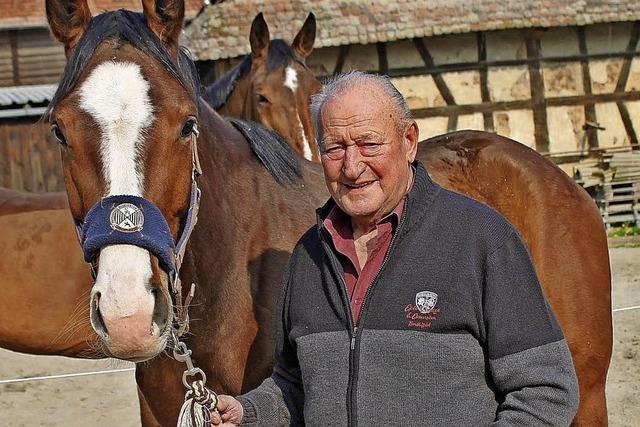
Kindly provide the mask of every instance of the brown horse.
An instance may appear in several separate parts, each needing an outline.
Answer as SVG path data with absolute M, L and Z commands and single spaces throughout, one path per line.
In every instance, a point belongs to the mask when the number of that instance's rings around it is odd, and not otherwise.
M 72 222 L 69 217 L 67 197 L 65 193 L 31 194 L 0 188 L 0 229 L 2 233 L 2 244 L 0 248 L 0 287 L 2 294 L 0 301 L 0 347 L 22 352 L 80 357 L 104 357 L 93 347 L 97 337 L 88 323 L 88 298 L 92 280 L 88 265 L 82 261 Z
M 207 87 L 203 96 L 206 101 L 223 116 L 230 116 L 261 123 L 278 133 L 300 154 L 309 160 L 319 161 L 319 154 L 314 141 L 314 133 L 309 110 L 310 96 L 319 91 L 321 86 L 305 63 L 305 58 L 312 52 L 316 33 L 316 25 L 315 16 L 310 13 L 291 45 L 280 39 L 270 40 L 269 30 L 261 12 L 253 20 L 250 33 L 251 54 L 247 55 L 239 64 L 211 85 Z
M 217 391 L 234 394 L 252 387 L 269 374 L 273 359 L 273 315 L 279 277 L 296 238 L 312 223 L 313 208 L 327 198 L 319 166 L 287 157 L 288 150 L 275 140 L 245 133 L 218 117 L 197 95 L 187 60 L 178 50 L 178 36 L 182 25 L 183 5 L 181 1 L 144 2 L 144 16 L 124 11 L 104 14 L 92 19 L 84 0 L 63 8 L 57 0 L 47 1 L 48 18 L 55 36 L 64 43 L 70 55 L 67 69 L 53 102 L 50 118 L 62 147 L 63 166 L 72 215 L 80 222 L 93 205 L 106 195 L 125 193 L 142 195 L 159 207 L 176 239 L 182 226 L 188 206 L 192 160 L 191 146 L 196 120 L 200 128 L 200 159 L 205 175 L 200 183 L 203 193 L 200 221 L 191 238 L 181 273 L 184 283 L 197 282 L 200 287 L 190 311 L 192 336 L 187 339 L 198 362 L 209 378 L 208 385 Z M 603 228 L 592 202 L 573 182 L 537 154 L 507 139 L 484 133 L 459 133 L 420 146 L 420 157 L 445 185 L 477 197 L 500 210 L 518 229 L 530 247 L 544 287 L 570 341 L 580 377 L 583 400 L 577 422 L 606 422 L 603 385 L 611 349 L 611 326 L 607 254 Z M 149 362 L 137 365 L 136 378 L 153 416 L 165 426 L 174 423 L 183 392 L 180 382 L 181 366 L 167 357 L 154 357 L 164 349 L 173 314 L 168 279 L 157 258 L 141 247 L 117 245 L 103 248 L 98 259 L 98 276 L 92 292 L 91 317 L 106 352 L 124 359 Z M 586 250 L 578 239 L 582 233 L 597 236 Z M 153 425 L 149 413 L 145 413 L 144 425 Z M 590 328 L 587 340 L 580 332 Z M 590 315 L 576 317 L 586 309 Z

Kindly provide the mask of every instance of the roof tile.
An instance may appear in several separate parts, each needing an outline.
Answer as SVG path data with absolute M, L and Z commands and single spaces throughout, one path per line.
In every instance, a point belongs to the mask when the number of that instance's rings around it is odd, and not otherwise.
M 308 12 L 315 12 L 318 30 L 315 47 L 336 46 L 349 43 L 371 43 L 438 34 L 444 34 L 501 29 L 535 27 L 547 27 L 636 20 L 640 19 L 640 9 L 636 0 L 602 0 L 598 2 L 569 0 L 394 0 L 227 0 L 207 7 L 194 19 L 185 31 L 184 41 L 197 59 L 220 59 L 248 53 L 250 49 L 248 41 L 249 29 L 254 16 L 260 11 L 264 12 L 272 37 L 285 39 L 290 41 L 300 28 Z M 215 47 L 211 40 L 219 40 Z M 0 0 L 0 6 L 3 2 L 16 0 Z M 229 35 L 237 39 L 231 42 Z M 358 27 L 354 34 L 354 26 Z

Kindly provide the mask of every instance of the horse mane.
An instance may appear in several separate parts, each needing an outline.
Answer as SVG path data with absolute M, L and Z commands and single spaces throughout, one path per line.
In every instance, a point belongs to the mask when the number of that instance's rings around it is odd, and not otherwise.
M 252 59 L 251 55 L 247 55 L 240 63 L 210 85 L 206 87 L 203 96 L 204 100 L 213 108 L 217 110 L 221 108 L 226 102 L 231 93 L 234 89 L 238 80 L 242 78 L 251 69 Z
M 200 95 L 200 82 L 195 66 L 188 51 L 184 48 L 179 48 L 177 64 L 164 45 L 148 25 L 142 13 L 120 9 L 95 16 L 74 50 L 66 65 L 57 89 L 43 117 L 44 119 L 48 119 L 54 107 L 74 86 L 97 48 L 101 43 L 111 40 L 117 43 L 128 42 L 142 52 L 158 60 L 190 93 L 195 101 Z
M 245 56 L 241 62 L 210 85 L 206 87 L 203 97 L 208 104 L 216 110 L 221 108 L 226 103 L 228 98 L 233 91 L 238 81 L 246 75 L 251 68 L 253 60 L 252 53 Z M 267 71 L 271 72 L 278 67 L 285 67 L 293 62 L 297 62 L 306 68 L 304 61 L 284 40 L 279 39 L 275 39 L 270 41 L 267 59 Z
M 226 118 L 245 138 L 248 142 L 253 152 L 263 165 L 267 169 L 277 182 L 281 184 L 288 183 L 292 183 L 301 178 L 302 174 L 301 169 L 301 165 L 298 158 L 291 147 L 280 135 L 258 123 L 245 121 L 233 118 Z

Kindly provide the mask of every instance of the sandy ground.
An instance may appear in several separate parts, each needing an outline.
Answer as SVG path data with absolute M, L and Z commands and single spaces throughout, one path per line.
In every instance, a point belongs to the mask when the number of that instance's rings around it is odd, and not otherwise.
M 75 378 L 25 382 L 0 386 L 0 426 L 14 427 L 21 426 L 139 426 L 138 405 L 133 372 L 125 372 Z M 640 309 L 615 312 L 614 317 L 615 330 L 614 345 L 614 354 L 608 380 L 608 394 L 610 426 L 640 426 L 640 322 Z M 119 361 L 108 360 L 96 361 L 77 360 L 59 357 L 37 357 L 0 350 L 0 379 L 4 379 L 111 369 L 132 366 Z M 610 250 L 613 273 L 613 309 L 640 305 L 640 248 L 615 248 Z

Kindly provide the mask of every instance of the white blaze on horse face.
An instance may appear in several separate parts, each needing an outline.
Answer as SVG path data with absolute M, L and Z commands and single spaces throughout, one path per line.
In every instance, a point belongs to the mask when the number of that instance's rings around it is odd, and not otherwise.
M 107 184 L 106 195 L 128 195 L 143 196 L 143 170 L 139 163 L 139 155 L 143 148 L 145 130 L 154 120 L 153 109 L 149 95 L 149 83 L 143 76 L 139 64 L 110 61 L 98 65 L 80 87 L 80 107 L 92 116 L 101 130 L 100 150 L 105 180 Z M 148 332 L 154 307 L 154 298 L 149 285 L 152 273 L 149 251 L 142 248 L 130 245 L 113 245 L 101 249 L 99 257 L 98 274 L 93 291 L 100 292 L 100 312 L 106 323 L 120 321 L 125 318 L 150 319 L 142 328 Z M 126 326 L 132 333 L 141 326 Z
M 295 96 L 298 85 L 297 72 L 293 67 L 289 66 L 285 70 L 285 76 L 284 85 L 292 90 Z M 307 140 L 301 120 L 296 107 L 296 113 L 299 129 L 301 133 L 302 144 L 303 146 L 303 153 L 304 157 L 308 160 L 312 160 L 312 154 L 310 146 Z
M 297 89 L 297 72 L 293 67 L 289 66 L 285 69 L 285 78 L 284 85 L 289 88 L 295 93 Z
M 138 157 L 144 142 L 143 130 L 153 122 L 153 109 L 149 96 L 149 83 L 144 79 L 139 65 L 133 63 L 115 62 L 105 62 L 95 68 L 80 89 L 80 107 L 91 115 L 100 127 L 102 133 L 101 146 L 101 153 L 108 195 L 130 195 L 143 196 L 143 176 L 142 169 L 138 164 Z

